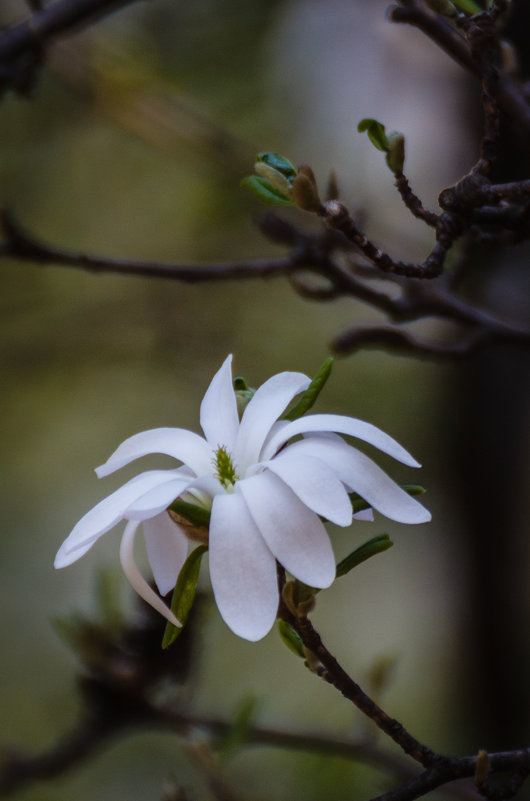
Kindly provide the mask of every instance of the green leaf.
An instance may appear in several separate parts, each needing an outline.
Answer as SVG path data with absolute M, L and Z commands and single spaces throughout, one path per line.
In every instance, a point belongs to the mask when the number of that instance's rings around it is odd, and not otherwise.
M 162 642 L 162 648 L 166 649 L 177 639 L 188 617 L 195 598 L 197 584 L 202 556 L 207 550 L 207 546 L 201 544 L 189 554 L 180 572 L 173 594 L 171 604 L 171 610 L 182 624 L 182 628 L 179 628 L 168 622 L 166 626 Z
M 233 722 L 228 732 L 220 749 L 220 755 L 225 758 L 231 755 L 238 750 L 248 741 L 249 733 L 254 724 L 257 714 L 259 699 L 252 695 L 249 695 L 241 700 L 238 704 Z
M 278 619 L 278 628 L 280 636 L 289 649 L 298 656 L 305 659 L 305 654 L 303 644 L 299 634 L 292 626 L 283 619 Z
M 385 133 L 385 126 L 373 118 L 365 118 L 358 123 L 358 131 L 362 132 L 366 131 L 370 140 L 378 150 L 385 152 L 389 150 L 389 145 L 387 137 Z
M 392 547 L 393 543 L 390 539 L 388 534 L 384 533 L 376 536 L 372 538 L 356 549 L 338 563 L 336 570 L 336 576 L 339 577 L 345 575 L 360 564 L 371 557 Z
M 472 14 L 481 13 L 484 9 L 477 4 L 474 0 L 452 0 L 455 6 L 459 8 L 463 11 Z
M 287 180 L 292 181 L 297 176 L 297 171 L 293 164 L 287 159 L 278 153 L 266 152 L 257 153 L 256 160 L 257 162 L 261 162 L 281 173 Z
M 292 421 L 304 415 L 314 404 L 327 381 L 330 375 L 334 361 L 332 357 L 328 357 L 324 362 L 312 380 L 309 386 L 294 407 L 285 415 L 284 419 Z
M 259 199 L 260 201 L 269 205 L 287 205 L 291 206 L 295 205 L 294 201 L 288 198 L 271 184 L 269 181 L 259 176 L 252 175 L 244 178 L 240 183 L 241 187 L 247 189 Z
M 208 527 L 210 522 L 210 511 L 203 507 L 177 499 L 168 507 L 194 526 L 201 526 Z

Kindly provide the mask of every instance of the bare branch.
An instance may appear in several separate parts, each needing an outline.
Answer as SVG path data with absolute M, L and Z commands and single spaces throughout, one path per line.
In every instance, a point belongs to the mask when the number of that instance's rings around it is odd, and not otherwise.
M 423 3 L 416 0 L 399 0 L 399 4 L 391 8 L 389 16 L 393 22 L 409 24 L 416 27 L 450 55 L 452 59 L 462 66 L 476 77 L 481 77 L 479 65 L 474 61 L 469 47 L 463 36 L 451 26 L 447 20 L 429 9 Z M 522 87 L 518 81 L 505 73 L 500 73 L 498 89 L 498 99 L 500 107 L 515 121 L 527 140 L 530 136 L 530 107 Z
M 402 353 L 424 358 L 453 359 L 459 359 L 464 358 L 487 346 L 495 338 L 493 332 L 481 331 L 475 331 L 459 337 L 457 341 L 451 343 L 422 341 L 406 331 L 396 328 L 380 326 L 367 327 L 357 326 L 343 332 L 332 340 L 331 347 L 334 352 L 341 355 L 347 355 L 359 350 L 368 348 Z
M 129 5 L 137 0 L 61 0 L 34 12 L 28 19 L 4 32 L 0 37 L 0 92 L 13 88 L 20 91 L 27 91 L 42 58 L 43 48 L 58 38 L 71 34 L 101 18 L 125 6 Z

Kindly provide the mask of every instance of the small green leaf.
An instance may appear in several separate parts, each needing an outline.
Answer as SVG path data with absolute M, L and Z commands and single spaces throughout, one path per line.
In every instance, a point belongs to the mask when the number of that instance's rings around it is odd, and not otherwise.
M 476 14 L 482 12 L 484 9 L 477 4 L 474 0 L 452 0 L 455 6 L 461 9 L 461 10 L 470 14 Z
M 292 409 L 285 415 L 284 419 L 292 421 L 302 416 L 313 406 L 329 377 L 332 369 L 333 361 L 333 357 L 328 357 L 324 362 L 311 382 L 307 389 Z
M 390 539 L 387 533 L 375 536 L 356 549 L 337 564 L 336 575 L 338 577 L 345 575 L 360 564 L 371 557 L 392 547 L 393 543 Z
M 207 550 L 207 546 L 201 544 L 189 554 L 181 570 L 176 584 L 171 603 L 171 610 L 182 624 L 182 628 L 179 628 L 168 622 L 166 626 L 162 642 L 162 648 L 166 649 L 174 642 L 181 632 L 184 625 L 187 619 L 195 598 L 197 584 L 202 556 Z
M 259 700 L 256 696 L 250 695 L 241 700 L 238 704 L 233 722 L 220 748 L 220 756 L 225 758 L 231 755 L 238 750 L 248 741 L 249 733 L 254 724 L 257 715 Z
M 208 527 L 210 522 L 210 511 L 207 509 L 196 504 L 190 503 L 177 499 L 170 505 L 170 509 L 182 517 L 194 526 L 201 526 Z
M 300 636 L 296 630 L 288 623 L 284 620 L 280 619 L 278 621 L 278 628 L 280 636 L 289 649 L 298 656 L 305 659 L 304 647 Z
M 370 140 L 379 151 L 387 152 L 389 148 L 388 140 L 385 131 L 385 126 L 373 118 L 365 118 L 358 123 L 358 131 L 362 132 L 366 131 Z
M 297 174 L 297 171 L 293 164 L 287 159 L 278 153 L 266 152 L 257 153 L 256 160 L 257 162 L 261 162 L 281 173 L 284 177 L 290 181 L 294 180 Z
M 404 484 L 399 486 L 408 494 L 413 497 L 425 494 L 427 490 L 423 486 L 419 485 L 411 484 Z
M 260 201 L 269 205 L 287 205 L 291 206 L 295 205 L 294 201 L 289 199 L 268 181 L 260 176 L 253 175 L 245 177 L 241 182 L 240 186 L 248 190 L 257 197 Z

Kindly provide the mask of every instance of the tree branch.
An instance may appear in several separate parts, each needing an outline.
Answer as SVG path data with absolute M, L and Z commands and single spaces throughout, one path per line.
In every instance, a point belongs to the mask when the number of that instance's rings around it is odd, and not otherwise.
M 383 288 L 376 288 L 370 284 L 370 278 L 379 277 L 377 271 L 355 263 L 352 257 L 352 246 L 342 234 L 328 229 L 311 235 L 272 215 L 265 217 L 260 226 L 267 237 L 290 248 L 289 252 L 281 257 L 233 262 L 189 265 L 178 263 L 133 260 L 96 255 L 56 248 L 43 243 L 25 231 L 5 210 L 0 219 L 5 239 L 0 245 L 0 258 L 47 265 L 76 267 L 92 272 L 168 279 L 190 284 L 287 276 L 298 295 L 314 300 L 329 301 L 343 297 L 354 298 L 383 312 L 395 323 L 409 322 L 433 316 L 445 321 L 466 325 L 466 332 L 458 342 L 439 342 L 423 343 L 401 329 L 380 327 L 346 329 L 331 342 L 335 352 L 343 355 L 365 346 L 379 346 L 426 357 L 457 358 L 474 352 L 496 342 L 510 342 L 525 347 L 530 346 L 530 330 L 517 326 L 459 297 L 452 289 L 452 276 L 447 274 L 430 281 L 412 281 L 400 275 L 389 274 L 384 277 Z M 318 276 L 319 283 L 307 280 L 306 274 Z
M 451 26 L 446 19 L 427 8 L 424 3 L 417 0 L 398 0 L 399 4 L 391 7 L 389 17 L 393 22 L 409 24 L 419 29 L 442 49 L 449 54 L 451 58 L 476 77 L 481 78 L 479 66 L 474 60 L 469 47 L 463 36 Z M 519 82 L 505 73 L 499 75 L 498 100 L 500 106 L 517 124 L 527 141 L 530 136 L 530 107 L 524 92 Z
M 13 88 L 20 91 L 27 91 L 41 60 L 43 49 L 57 38 L 71 34 L 101 18 L 137 0 L 60 0 L 33 13 L 29 18 L 4 32 L 0 36 L 0 92 Z

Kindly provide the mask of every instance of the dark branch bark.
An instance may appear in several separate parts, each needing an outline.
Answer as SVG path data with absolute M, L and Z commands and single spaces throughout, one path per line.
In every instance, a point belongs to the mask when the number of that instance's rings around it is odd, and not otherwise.
M 108 741 L 125 732 L 140 729 L 154 731 L 167 730 L 184 737 L 197 730 L 207 733 L 210 738 L 221 739 L 225 737 L 233 730 L 230 721 L 155 707 L 140 698 L 129 697 L 128 702 L 130 714 L 123 718 L 119 716 L 90 716 L 84 719 L 55 745 L 43 753 L 34 755 L 21 754 L 5 755 L 0 770 L 0 797 L 5 797 L 37 781 L 50 780 L 78 766 L 101 750 Z M 273 747 L 322 754 L 361 762 L 389 771 L 403 781 L 410 778 L 411 770 L 402 760 L 370 743 L 325 736 L 321 734 L 301 733 L 256 726 L 248 731 L 245 746 L 267 745 Z
M 287 277 L 299 295 L 315 300 L 329 301 L 342 297 L 354 298 L 383 312 L 396 323 L 404 323 L 434 316 L 446 321 L 466 325 L 466 332 L 459 342 L 423 343 L 401 329 L 379 327 L 372 330 L 360 329 L 346 330 L 332 341 L 336 353 L 346 354 L 361 346 L 381 345 L 417 355 L 435 358 L 460 357 L 496 342 L 509 341 L 527 348 L 530 344 L 530 330 L 519 327 L 461 298 L 452 290 L 450 274 L 431 281 L 412 281 L 395 274 L 386 275 L 382 289 L 371 285 L 369 279 L 378 276 L 378 271 L 357 265 L 351 259 L 351 246 L 342 236 L 329 230 L 316 235 L 300 231 L 282 220 L 267 221 L 262 229 L 277 241 L 290 247 L 288 254 L 279 257 L 235 262 L 190 265 L 114 258 L 61 249 L 44 244 L 22 229 L 5 211 L 1 219 L 5 240 L 0 245 L 0 258 L 47 265 L 76 267 L 92 272 L 166 279 L 195 284 L 208 282 Z M 398 297 L 388 291 L 396 285 L 401 289 Z M 351 261 L 346 266 L 337 258 L 339 254 Z M 317 277 L 317 281 L 308 281 L 307 274 Z
M 479 67 L 473 58 L 470 50 L 464 38 L 442 17 L 415 0 L 400 0 L 400 5 L 391 7 L 390 18 L 393 22 L 410 24 L 420 30 L 446 52 L 455 61 L 476 77 L 481 78 Z M 512 77 L 503 73 L 499 77 L 498 96 L 499 105 L 518 125 L 528 141 L 530 137 L 530 107 L 520 84 Z
M 32 73 L 40 62 L 43 49 L 57 38 L 74 33 L 101 18 L 137 0 L 61 0 L 35 12 L 26 20 L 2 33 L 0 37 L 0 92 L 9 88 L 21 89 L 26 87 L 27 79 L 24 75 L 24 86 L 19 74 L 30 69 Z

